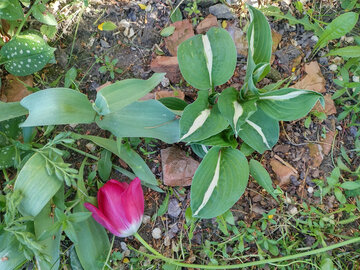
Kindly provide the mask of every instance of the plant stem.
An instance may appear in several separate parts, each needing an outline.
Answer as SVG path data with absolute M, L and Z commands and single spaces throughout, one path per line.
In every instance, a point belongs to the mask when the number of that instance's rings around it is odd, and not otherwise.
M 114 242 L 115 236 L 114 234 L 112 240 L 109 250 L 109 252 L 108 252 L 106 260 L 102 268 L 102 270 L 104 270 L 107 265 L 107 263 L 109 260 L 111 253 Z
M 30 9 L 27 13 L 23 19 L 16 32 L 15 35 L 16 36 L 20 33 L 25 23 L 32 12 L 34 7 L 40 2 L 40 0 L 36 0 L 34 4 L 32 5 Z
M 267 259 L 258 261 L 239 264 L 233 265 L 221 265 L 223 266 L 215 265 L 207 265 L 193 264 L 183 263 L 170 258 L 165 257 L 154 249 L 137 233 L 133 235 L 151 252 L 155 255 L 155 256 L 140 252 L 142 254 L 153 258 L 157 258 L 171 264 L 183 267 L 191 268 L 210 269 L 237 269 L 267 264 L 275 263 L 292 260 L 300 258 L 325 252 L 351 244 L 360 242 L 360 237 L 358 237 L 329 246 L 309 251 L 292 255 L 287 255 L 289 256 Z

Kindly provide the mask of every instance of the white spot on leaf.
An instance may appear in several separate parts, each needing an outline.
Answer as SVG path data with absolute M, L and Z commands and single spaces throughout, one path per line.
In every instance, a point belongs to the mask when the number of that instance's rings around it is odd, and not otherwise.
M 212 75 L 211 77 L 212 72 L 212 68 L 213 56 L 211 48 L 210 42 L 207 35 L 202 35 L 202 40 L 204 48 L 206 62 L 209 75 L 210 83 L 212 86 Z

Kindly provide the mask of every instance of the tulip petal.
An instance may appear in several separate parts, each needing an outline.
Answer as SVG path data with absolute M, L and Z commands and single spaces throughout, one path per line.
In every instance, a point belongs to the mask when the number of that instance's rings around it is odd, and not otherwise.
M 91 213 L 92 211 L 92 217 L 101 225 L 107 229 L 113 234 L 117 236 L 121 236 L 121 233 L 118 231 L 116 229 L 112 223 L 111 225 L 111 221 L 97 208 L 93 205 L 89 203 L 84 203 L 84 205 Z

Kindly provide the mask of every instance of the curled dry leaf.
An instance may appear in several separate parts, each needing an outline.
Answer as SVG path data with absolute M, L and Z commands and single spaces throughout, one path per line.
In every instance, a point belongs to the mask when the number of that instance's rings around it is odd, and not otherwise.
M 325 94 L 327 95 L 324 95 L 325 104 L 325 108 L 324 109 L 318 101 L 312 110 L 313 111 L 317 111 L 325 113 L 326 115 L 330 115 L 335 114 L 337 113 L 336 109 L 335 104 L 330 94 Z
M 11 74 L 10 74 L 6 76 L 6 79 L 3 86 L 1 90 L 1 95 L 0 100 L 6 102 L 15 102 L 19 101 L 25 97 L 32 93 L 32 92 L 27 89 L 25 85 L 29 87 L 33 87 L 33 78 L 31 75 L 22 77 L 15 76 Z
M 305 71 L 307 74 L 305 77 L 292 86 L 291 87 L 293 88 L 311 90 L 315 91 L 319 93 L 323 93 L 326 92 L 325 85 L 325 80 L 322 74 L 319 66 L 317 62 L 315 61 L 305 65 Z

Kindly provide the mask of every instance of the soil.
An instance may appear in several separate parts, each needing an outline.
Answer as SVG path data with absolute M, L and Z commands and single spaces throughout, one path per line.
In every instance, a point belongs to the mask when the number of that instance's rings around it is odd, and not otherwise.
M 57 79 L 59 74 L 63 75 L 71 67 L 78 68 L 79 89 L 91 99 L 95 98 L 97 88 L 106 82 L 132 78 L 148 79 L 151 75 L 150 64 L 155 55 L 156 45 L 167 53 L 160 31 L 171 22 L 169 18 L 172 8 L 167 1 L 154 0 L 144 1 L 152 7 L 151 11 L 142 10 L 135 1 L 95 0 L 82 13 L 80 4 L 64 5 L 62 12 L 76 15 L 65 19 L 59 26 L 58 37 L 49 43 L 57 49 L 55 53 L 57 64 L 49 66 L 42 71 L 42 76 L 49 83 Z M 314 120 L 308 129 L 304 127 L 305 118 L 297 121 L 280 123 L 280 139 L 273 151 L 252 155 L 262 162 L 275 181 L 276 177 L 270 165 L 270 161 L 276 155 L 287 162 L 298 172 L 298 176 L 282 187 L 284 192 L 295 202 L 318 206 L 321 201 L 307 190 L 310 186 L 316 189 L 311 179 L 325 179 L 334 167 L 332 160 L 336 160 L 339 155 L 341 145 L 346 149 L 354 149 L 355 134 L 353 126 L 350 130 L 349 117 L 339 123 L 333 114 L 324 121 Z M 185 210 L 189 206 L 190 188 L 173 188 L 174 193 L 170 199 L 177 201 L 181 211 L 177 218 L 166 213 L 162 216 L 153 218 L 167 193 L 159 193 L 144 187 L 146 224 L 142 226 L 139 232 L 153 247 L 163 254 L 172 257 L 175 243 L 182 237 L 187 237 L 185 225 Z M 310 54 L 313 44 L 310 38 L 314 33 L 305 30 L 301 25 L 291 26 L 285 21 L 276 21 L 269 17 L 271 28 L 282 34 L 282 40 L 276 54 L 272 68 L 280 72 L 282 78 L 294 75 L 288 65 L 283 65 L 287 60 L 290 65 L 294 59 L 301 55 L 296 66 L 296 80 L 303 77 L 303 67 L 306 62 L 315 61 L 320 63 L 321 71 L 326 81 L 326 93 L 332 94 L 336 90 L 333 81 L 335 74 L 328 69 L 329 62 L 323 59 L 326 48 L 311 58 Z M 252 222 L 262 217 L 262 214 L 279 207 L 276 201 L 251 179 L 244 194 L 231 210 L 236 221 L 243 221 L 250 226 Z M 182 239 L 185 249 L 192 243 L 188 260 L 203 264 L 203 259 L 196 254 L 198 247 L 204 244 L 205 240 L 218 241 L 223 238 L 215 218 L 201 221 L 196 225 L 193 240 Z M 332 152 L 324 158 L 320 166 L 313 168 L 311 164 L 312 160 L 307 143 L 319 142 L 324 130 L 338 131 Z M 162 179 L 160 150 L 170 146 L 156 140 L 151 147 L 143 139 L 136 147 L 138 152 L 144 158 L 157 179 Z M 117 67 L 123 70 L 121 74 L 115 73 L 115 78 L 111 79 L 109 73 L 102 74 L 98 71 L 102 63 L 96 63 L 95 55 L 102 57 L 106 55 L 111 59 L 118 59 Z M 128 21 L 135 34 L 129 38 L 124 33 L 125 28 L 121 28 L 116 32 L 99 31 L 97 26 L 104 21 L 111 21 L 119 25 L 122 20 Z M 245 74 L 246 59 L 240 57 L 233 78 L 225 85 L 217 89 L 219 91 L 231 85 L 242 85 Z M 80 125 L 74 128 L 66 127 L 66 129 L 109 138 L 110 133 L 98 129 L 96 125 Z M 121 242 L 129 243 L 138 249 L 139 244 L 133 237 L 115 239 L 114 250 L 122 251 Z M 333 211 L 337 206 L 332 197 L 326 197 L 323 204 L 327 212 Z M 183 84 L 182 88 L 185 92 L 187 101 L 193 101 L 196 96 L 194 89 L 188 88 Z M 77 168 L 84 157 L 72 152 L 69 161 Z M 356 169 L 360 164 L 360 158 L 351 151 L 352 169 Z M 176 144 L 194 158 L 201 161 L 184 143 Z M 160 228 L 163 236 L 159 239 L 153 239 L 152 234 L 153 228 Z M 78 148 L 88 152 L 85 141 L 80 141 Z M 119 173 L 113 172 L 111 177 L 117 179 L 127 179 Z M 289 52 L 289 45 L 300 51 L 295 55 Z M 200 7 L 203 17 L 208 14 L 208 7 Z M 248 255 L 256 251 L 256 246 L 249 245 Z M 149 152 L 155 152 L 148 155 L 141 154 L 140 147 Z M 120 161 L 113 158 L 114 164 L 127 167 Z M 308 235 L 303 235 L 303 240 L 312 242 Z M 185 6 L 183 3 L 180 7 L 186 18 Z M 271 78 L 266 78 L 265 83 L 275 83 Z M 41 88 L 47 88 L 38 81 L 37 86 Z M 169 190 L 167 186 L 159 185 L 164 190 Z M 360 223 L 356 222 L 351 226 L 358 227 Z M 297 42 L 297 46 L 293 45 L 293 40 Z M 92 190 L 93 196 L 97 190 Z M 283 8 L 290 8 L 286 4 Z M 60 85 L 64 82 L 62 77 Z M 161 87 L 166 90 L 171 88 Z M 337 108 L 339 113 L 342 108 Z

